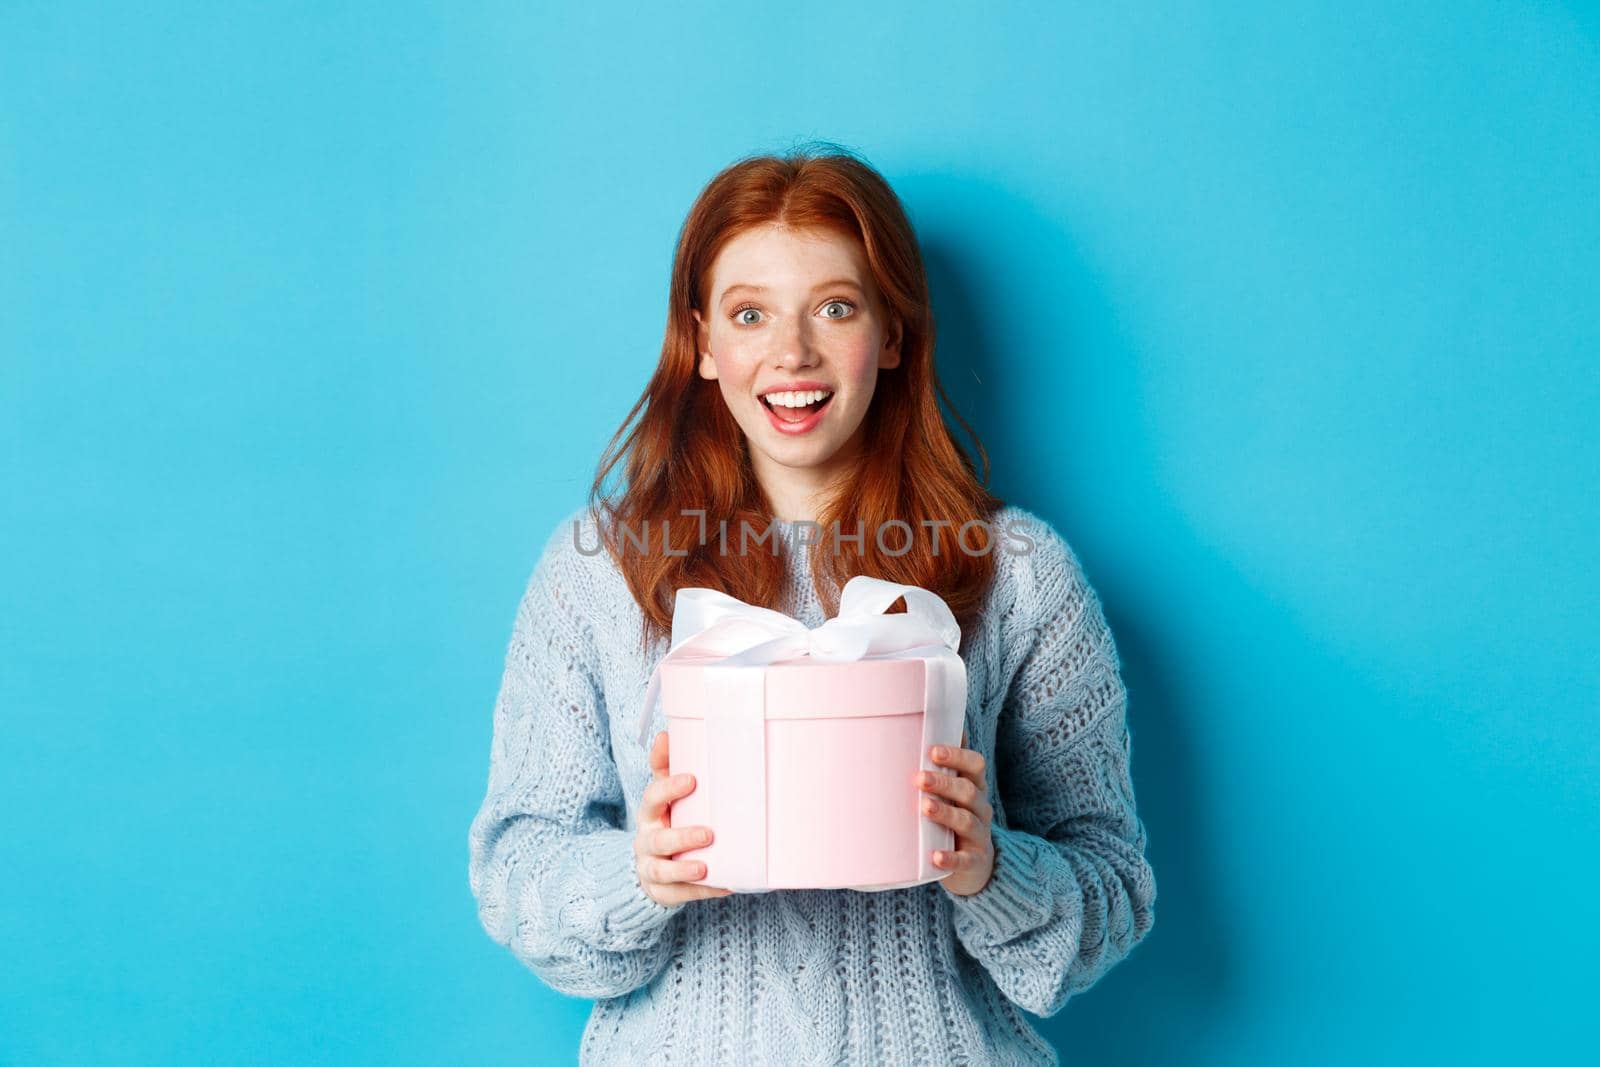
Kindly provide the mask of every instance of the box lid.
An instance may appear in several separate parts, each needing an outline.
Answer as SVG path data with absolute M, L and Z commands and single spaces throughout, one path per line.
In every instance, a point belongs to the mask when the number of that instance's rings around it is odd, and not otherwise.
M 739 669 L 765 670 L 766 719 L 829 718 L 921 714 L 925 707 L 926 667 L 924 659 L 869 659 L 845 662 L 824 662 L 806 656 L 778 661 L 761 668 L 730 668 L 722 663 L 721 657 L 689 655 L 662 665 L 660 682 L 663 713 L 669 717 L 704 719 L 706 700 L 704 679 L 708 671 Z

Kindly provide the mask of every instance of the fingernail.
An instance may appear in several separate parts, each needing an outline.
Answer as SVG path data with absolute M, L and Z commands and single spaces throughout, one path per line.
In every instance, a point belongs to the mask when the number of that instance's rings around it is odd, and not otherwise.
M 700 844 L 704 844 L 708 842 L 710 838 L 708 831 L 698 831 L 694 833 L 693 838 L 694 842 Z
M 931 815 L 935 810 L 936 806 L 934 800 L 928 799 L 924 801 L 922 808 L 924 812 Z
M 949 753 L 948 749 L 944 746 L 936 746 L 933 751 L 934 758 L 943 759 L 948 757 Z
M 919 784 L 925 786 L 932 785 L 934 780 L 932 772 L 923 771 L 919 775 Z

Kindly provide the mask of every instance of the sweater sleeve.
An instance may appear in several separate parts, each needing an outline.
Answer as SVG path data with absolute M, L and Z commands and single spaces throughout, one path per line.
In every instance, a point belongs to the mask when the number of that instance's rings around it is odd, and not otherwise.
M 557 544 L 558 532 L 546 546 L 518 606 L 495 708 L 487 793 L 469 829 L 469 880 L 483 929 L 550 986 L 567 995 L 595 998 L 617 997 L 647 984 L 666 964 L 672 939 L 663 936 L 669 921 L 682 906 L 664 906 L 645 893 L 638 880 L 625 800 L 609 742 L 598 658 L 576 561 Z
M 1011 1000 L 1037 1016 L 1055 1015 L 1072 995 L 1090 987 L 1148 933 L 1154 922 L 1155 881 L 1144 854 L 1146 835 L 1136 811 L 1130 772 L 1131 745 L 1119 658 L 1099 600 L 1068 545 L 1046 526 L 1036 548 L 1033 566 L 1036 619 L 999 716 L 991 780 L 1001 799 L 992 827 L 994 863 L 990 881 L 975 895 L 951 897 L 957 938 Z

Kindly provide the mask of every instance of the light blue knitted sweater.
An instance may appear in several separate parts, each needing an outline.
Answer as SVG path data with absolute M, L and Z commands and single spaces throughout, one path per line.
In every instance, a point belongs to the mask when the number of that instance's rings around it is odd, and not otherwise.
M 487 792 L 469 830 L 469 880 L 484 930 L 556 991 L 596 1000 L 581 1042 L 581 1064 L 1054 1064 L 1058 1057 L 1019 1010 L 1051 1016 L 1130 951 L 1152 927 L 1155 885 L 1129 774 L 1130 745 L 1119 659 L 1099 601 L 1070 547 L 1046 522 L 1011 505 L 994 519 L 1035 542 L 1031 552 L 1001 551 L 977 635 L 960 649 L 969 672 L 968 743 L 988 759 L 996 865 L 984 890 L 959 898 L 937 882 L 890 891 L 784 890 L 662 906 L 640 888 L 632 849 L 639 797 L 652 776 L 638 738 L 645 685 L 666 641 L 641 656 L 642 614 L 607 553 L 586 555 L 576 547 L 598 545 L 593 519 L 580 508 L 549 537 L 517 610 L 496 705 Z M 823 622 L 804 551 L 789 552 L 785 611 L 813 627 Z M 794 523 L 777 524 L 786 537 L 796 537 Z

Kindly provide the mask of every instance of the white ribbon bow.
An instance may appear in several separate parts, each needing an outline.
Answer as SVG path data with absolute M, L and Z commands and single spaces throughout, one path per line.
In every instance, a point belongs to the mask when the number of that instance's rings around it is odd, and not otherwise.
M 864 659 L 933 657 L 958 653 L 961 634 L 959 624 L 944 600 L 930 590 L 862 575 L 851 577 L 842 590 L 839 613 L 814 629 L 783 613 L 751 604 L 705 586 L 682 588 L 676 593 L 670 650 L 657 665 L 649 681 L 640 720 L 639 743 L 647 745 L 659 695 L 661 665 L 692 653 L 720 657 L 719 666 L 758 666 L 805 655 L 824 662 L 846 662 Z M 884 611 L 902 596 L 906 599 L 907 613 L 886 615 Z

